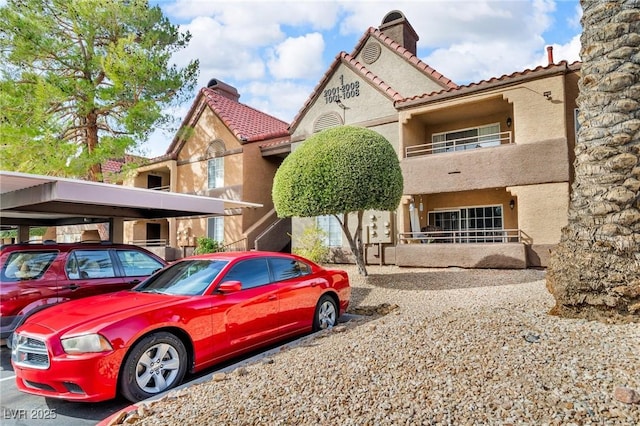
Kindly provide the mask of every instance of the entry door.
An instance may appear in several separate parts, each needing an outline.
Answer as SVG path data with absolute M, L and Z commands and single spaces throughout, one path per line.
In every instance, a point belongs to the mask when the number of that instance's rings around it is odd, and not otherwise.
M 161 224 L 155 223 L 146 223 L 146 239 L 151 242 L 149 245 L 160 245 L 159 241 L 161 238 Z
M 461 228 L 460 223 L 460 210 L 450 210 L 448 211 L 443 211 L 429 212 L 429 225 L 434 226 L 443 231 L 447 231 L 447 238 L 439 241 L 449 243 L 459 242 L 459 236 L 454 232 L 449 231 L 460 231 Z
M 151 189 L 156 188 L 158 188 L 162 186 L 162 176 L 148 175 L 147 180 L 147 188 Z

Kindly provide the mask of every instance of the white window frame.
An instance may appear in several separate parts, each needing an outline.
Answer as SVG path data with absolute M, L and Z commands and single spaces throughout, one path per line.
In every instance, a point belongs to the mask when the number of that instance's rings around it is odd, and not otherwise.
M 501 144 L 500 135 L 500 122 L 490 124 L 446 131 L 432 134 L 432 144 L 438 143 L 447 142 L 447 135 L 473 130 L 477 130 L 476 140 L 475 142 L 469 142 L 465 141 L 460 145 L 453 146 L 453 142 L 449 147 L 447 143 L 445 146 L 433 149 L 433 153 L 470 150 L 484 147 L 497 146 Z
M 208 160 L 207 166 L 208 178 L 208 189 L 211 189 L 224 187 L 224 157 L 215 157 Z
M 224 216 L 215 216 L 207 218 L 207 236 L 212 239 L 220 243 L 224 241 Z
M 504 231 L 504 207 L 500 204 L 491 204 L 489 205 L 465 206 L 451 208 L 435 209 L 427 213 L 427 222 L 429 226 L 435 226 L 435 223 L 431 223 L 432 215 L 447 213 L 457 213 L 456 223 L 457 222 L 456 229 L 442 231 L 460 231 L 462 236 L 455 237 L 455 241 L 449 241 L 458 243 L 489 242 L 499 242 L 503 240 L 503 235 L 494 236 L 490 235 L 490 231 L 494 231 L 499 232 Z M 500 208 L 500 227 L 491 226 L 490 228 L 482 227 L 481 228 L 469 227 L 471 219 L 469 213 L 470 209 L 483 209 L 488 208 L 494 209 Z M 487 233 L 486 238 L 474 238 L 473 232 L 477 229 Z M 485 217 L 474 217 L 475 220 L 485 220 L 489 219 L 493 220 L 497 217 L 494 215 L 489 218 Z M 466 238 L 464 233 L 468 233 Z M 462 211 L 465 211 L 464 216 Z
M 316 217 L 316 226 L 327 234 L 325 240 L 325 245 L 329 247 L 342 247 L 342 229 L 340 224 L 336 217 L 332 215 L 327 215 L 325 216 L 320 216 Z

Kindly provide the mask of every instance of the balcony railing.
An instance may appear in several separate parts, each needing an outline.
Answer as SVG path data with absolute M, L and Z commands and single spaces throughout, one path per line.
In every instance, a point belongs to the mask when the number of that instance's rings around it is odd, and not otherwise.
M 165 186 L 153 187 L 147 189 L 157 190 L 158 191 L 169 192 L 170 190 L 170 186 L 168 185 Z
M 432 231 L 399 233 L 399 239 L 400 243 L 447 243 L 451 244 L 474 243 L 505 243 L 522 242 L 522 231 L 518 229 L 474 229 L 472 230 L 444 231 Z
M 162 246 L 167 246 L 167 240 L 165 239 L 147 239 L 141 240 L 143 239 L 139 240 L 131 240 L 130 239 L 129 244 L 146 247 L 144 246 L 153 246 L 157 247 Z
M 405 157 L 411 157 L 443 153 L 476 149 L 488 147 L 498 146 L 502 144 L 511 144 L 512 140 L 511 131 L 485 135 L 468 137 L 457 139 L 429 143 L 425 144 L 409 146 L 405 147 Z
M 243 238 L 243 239 L 227 244 L 223 246 L 221 251 L 227 252 L 236 251 L 247 251 L 248 247 L 248 242 L 246 238 Z

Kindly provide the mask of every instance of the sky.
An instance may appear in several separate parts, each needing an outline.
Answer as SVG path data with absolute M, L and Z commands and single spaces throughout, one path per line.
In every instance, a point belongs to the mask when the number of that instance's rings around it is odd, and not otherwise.
M 240 95 L 240 102 L 290 123 L 297 114 L 331 64 L 342 51 L 351 53 L 369 27 L 379 27 L 385 15 L 392 10 L 400 10 L 418 33 L 418 58 L 457 84 L 476 82 L 548 64 L 546 46 L 553 45 L 555 63 L 566 59 L 569 63 L 579 60 L 581 7 L 578 0 L 420 0 L 398 1 L 363 0 L 149 0 L 151 5 L 158 5 L 173 24 L 193 35 L 189 46 L 173 56 L 173 60 L 180 67 L 197 58 L 200 64 L 199 78 L 191 101 L 167 111 L 174 117 L 176 127 L 182 121 L 199 89 L 215 78 L 235 87 Z M 157 130 L 141 147 L 140 154 L 152 157 L 165 154 L 176 132 Z
M 235 87 L 240 95 L 240 102 L 290 123 L 338 54 L 343 51 L 350 54 L 369 27 L 377 28 L 386 14 L 393 10 L 400 10 L 418 33 L 418 58 L 458 84 L 467 84 L 548 64 L 546 46 L 553 45 L 555 63 L 566 59 L 569 63 L 579 60 L 581 10 L 578 0 L 412 0 L 408 1 L 336 0 L 309 1 L 171 0 L 152 0 L 151 4 L 160 6 L 166 16 L 182 31 L 189 31 L 192 36 L 189 46 L 174 56 L 176 65 L 184 65 L 194 58 L 200 61 L 200 72 L 197 88 L 204 87 L 210 79 L 215 78 Z M 155 131 L 141 151 L 150 157 L 164 154 L 174 136 L 172 132 Z M 188 103 L 170 111 L 180 123 L 192 103 Z

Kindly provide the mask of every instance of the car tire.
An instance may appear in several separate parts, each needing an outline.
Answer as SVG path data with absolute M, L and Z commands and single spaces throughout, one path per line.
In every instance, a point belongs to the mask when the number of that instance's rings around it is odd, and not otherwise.
M 123 396 L 131 402 L 135 402 L 149 398 L 174 387 L 181 383 L 187 370 L 188 359 L 185 347 L 181 340 L 171 333 L 165 332 L 161 332 L 148 335 L 138 342 L 129 353 L 124 362 L 121 378 L 121 391 Z
M 313 330 L 317 331 L 335 326 L 337 323 L 339 313 L 337 305 L 333 297 L 325 294 L 319 300 L 315 310 L 313 324 Z

